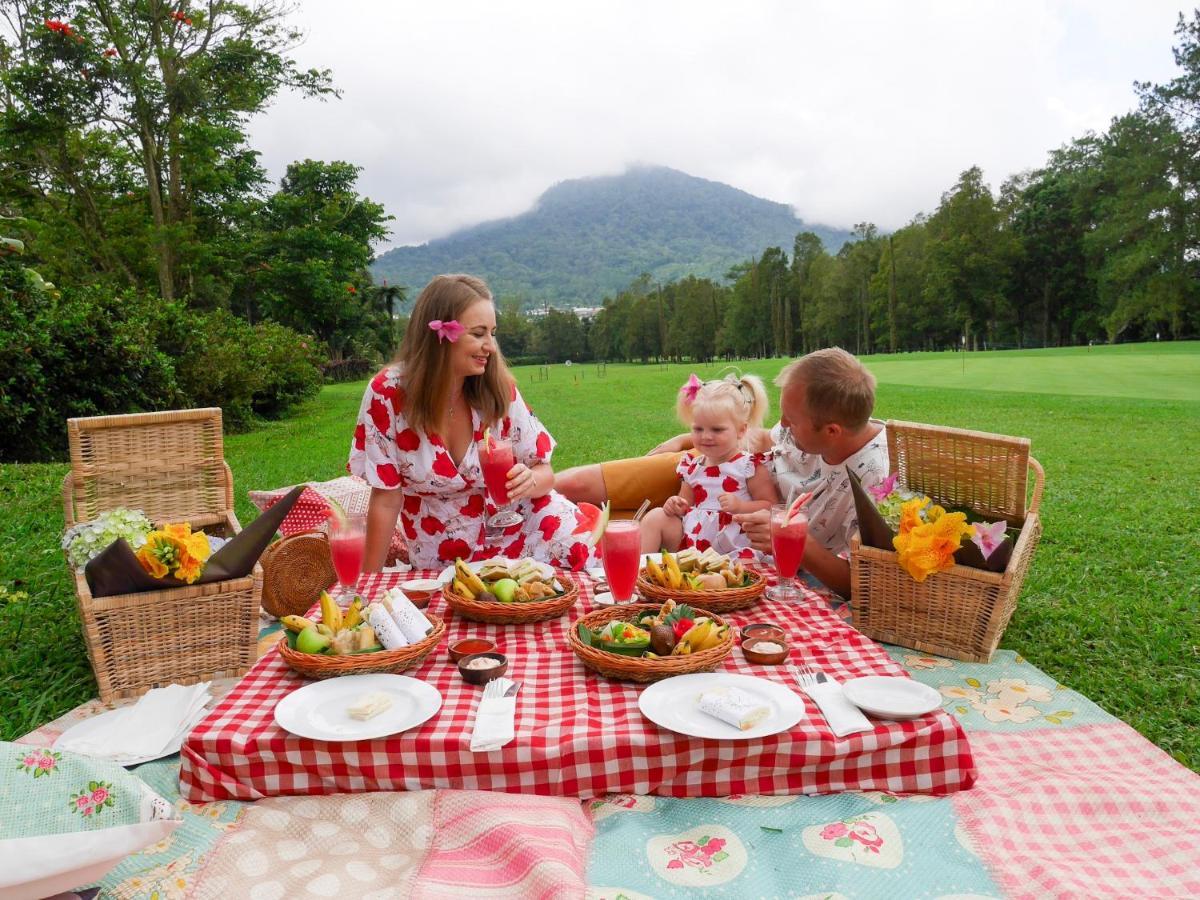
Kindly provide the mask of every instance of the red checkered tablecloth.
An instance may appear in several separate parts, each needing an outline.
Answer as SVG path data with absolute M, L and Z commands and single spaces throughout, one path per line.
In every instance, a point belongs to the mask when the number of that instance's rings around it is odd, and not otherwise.
M 444 788 L 473 789 L 581 797 L 626 793 L 687 797 L 756 794 L 774 795 L 862 790 L 947 794 L 972 786 L 976 771 L 967 738 L 958 722 L 941 710 L 909 722 L 879 722 L 873 731 L 837 739 L 807 696 L 808 717 L 788 732 L 751 741 L 717 741 L 683 736 L 662 729 L 642 716 L 636 703 L 642 686 L 606 679 L 586 669 L 569 649 L 564 630 L 593 605 L 590 581 L 582 576 L 579 601 L 568 616 L 534 626 L 490 626 L 452 617 L 439 596 L 430 609 L 448 622 L 447 640 L 411 675 L 435 685 L 445 699 L 439 713 L 421 726 L 387 738 L 360 742 L 322 742 L 292 735 L 275 724 L 272 711 L 281 698 L 306 683 L 271 650 L 188 737 L 182 749 L 181 792 L 189 801 L 250 800 L 279 795 Z M 725 619 L 738 627 L 751 621 L 774 621 L 791 631 L 794 656 L 809 660 L 837 680 L 872 674 L 907 675 L 879 646 L 839 618 L 819 594 L 806 593 L 804 602 L 787 605 L 767 600 Z M 508 677 L 519 681 L 515 740 L 501 750 L 472 754 L 468 740 L 482 689 L 464 684 L 446 650 L 449 643 L 471 635 L 493 639 L 510 658 Z M 795 689 L 782 668 L 749 665 L 735 647 L 724 670 L 770 678 Z M 373 575 L 359 585 L 372 598 L 404 576 Z

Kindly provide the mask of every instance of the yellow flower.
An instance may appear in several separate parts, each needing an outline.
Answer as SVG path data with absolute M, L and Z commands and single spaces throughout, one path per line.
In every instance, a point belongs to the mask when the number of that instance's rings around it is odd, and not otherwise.
M 147 536 L 146 544 L 138 551 L 137 556 L 142 565 L 153 577 L 160 578 L 170 574 L 191 584 L 200 576 L 204 561 L 208 559 L 211 550 L 206 537 L 202 531 L 192 532 L 189 524 L 166 524 Z
M 202 532 L 195 532 L 188 537 L 184 542 L 184 547 L 188 555 L 201 562 L 206 561 L 211 553 L 211 549 L 206 535 Z
M 162 531 L 165 534 L 181 543 L 185 542 L 191 534 L 191 529 L 190 525 L 186 523 L 180 524 L 168 524 L 163 526 Z
M 899 527 L 899 532 L 902 534 L 922 524 L 921 509 L 929 502 L 927 498 L 916 498 L 902 503 Z
M 137 551 L 136 557 L 146 571 L 152 576 L 156 578 L 160 578 L 168 574 L 168 568 L 158 560 L 154 554 L 152 545 L 149 542 Z

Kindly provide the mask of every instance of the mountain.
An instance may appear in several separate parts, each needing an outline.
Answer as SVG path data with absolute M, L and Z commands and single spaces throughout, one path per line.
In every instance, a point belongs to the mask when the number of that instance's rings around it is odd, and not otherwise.
M 790 255 L 796 233 L 807 230 L 817 233 L 831 253 L 851 237 L 849 232 L 805 223 L 785 204 L 765 200 L 729 186 L 662 167 L 638 167 L 616 176 L 594 177 L 563 181 L 544 192 L 531 210 L 514 217 L 480 224 L 419 246 L 399 247 L 385 253 L 371 266 L 376 280 L 408 286 L 411 298 L 437 273 L 466 272 L 484 277 L 497 297 L 517 296 L 529 303 L 563 306 L 598 305 L 603 298 L 617 293 L 646 271 L 654 281 L 669 282 L 691 274 L 721 280 L 730 267 L 758 255 L 771 246 L 780 246 Z

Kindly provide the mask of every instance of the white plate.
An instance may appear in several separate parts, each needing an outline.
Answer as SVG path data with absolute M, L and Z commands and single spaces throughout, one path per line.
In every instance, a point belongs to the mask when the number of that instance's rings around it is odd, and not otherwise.
M 405 731 L 426 721 L 441 709 L 442 696 L 431 684 L 407 676 L 387 674 L 363 674 L 337 677 L 305 685 L 282 699 L 275 707 L 274 718 L 279 726 L 296 735 L 324 741 L 352 741 L 373 739 Z M 375 692 L 390 694 L 393 702 L 391 707 L 366 721 L 360 721 L 348 715 L 346 709 L 366 694 Z
M 471 562 L 466 563 L 473 573 L 478 574 L 484 566 L 495 563 L 511 567 L 520 561 L 499 557 L 490 559 Z M 446 567 L 437 577 L 438 582 L 443 584 L 453 580 L 454 574 L 454 565 Z M 535 560 L 543 578 L 551 578 L 555 574 L 552 566 Z
M 842 686 L 845 697 L 852 703 L 868 714 L 887 719 L 908 719 L 917 717 L 941 707 L 943 698 L 937 690 L 907 677 L 868 676 L 845 681 Z
M 203 707 L 180 730 L 164 748 L 158 753 L 146 756 L 132 756 L 117 754 L 100 755 L 86 754 L 92 758 L 106 759 L 126 767 L 138 765 L 178 753 L 186 737 L 195 726 L 206 717 L 211 710 Z M 86 738 L 101 725 L 114 720 L 119 721 L 134 705 L 107 711 L 99 715 L 82 720 L 64 732 L 56 739 L 55 744 L 69 739 Z
M 805 704 L 801 698 L 783 685 L 763 678 L 727 673 L 700 673 L 675 676 L 657 682 L 644 689 L 639 698 L 639 708 L 646 717 L 663 728 L 690 736 L 721 740 L 749 740 L 789 730 L 805 717 Z M 758 726 L 744 731 L 700 711 L 698 705 L 700 695 L 705 691 L 721 687 L 736 687 L 769 706 L 772 711 Z
M 440 590 L 442 585 L 440 581 L 433 579 L 415 579 L 402 582 L 399 586 L 403 592 L 436 592 Z

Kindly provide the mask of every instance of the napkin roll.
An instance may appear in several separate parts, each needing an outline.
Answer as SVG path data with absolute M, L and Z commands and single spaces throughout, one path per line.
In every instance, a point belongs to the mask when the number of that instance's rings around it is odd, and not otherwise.
M 387 650 L 396 650 L 406 646 L 410 643 L 385 607 L 378 603 L 372 603 L 368 609 L 367 619 L 380 643 Z
M 840 738 L 853 733 L 873 730 L 874 726 L 863 714 L 860 710 L 845 697 L 840 684 L 832 679 L 804 689 L 817 705 L 835 735 Z
M 425 616 L 399 588 L 393 588 L 386 592 L 381 601 L 409 644 L 417 643 L 429 634 L 433 626 Z

